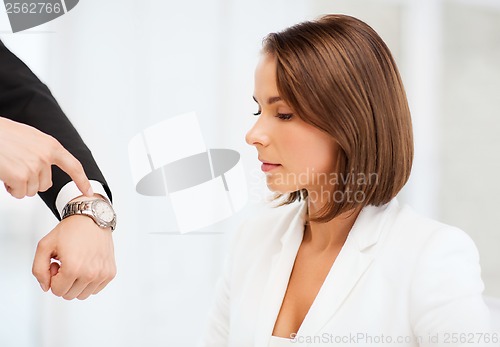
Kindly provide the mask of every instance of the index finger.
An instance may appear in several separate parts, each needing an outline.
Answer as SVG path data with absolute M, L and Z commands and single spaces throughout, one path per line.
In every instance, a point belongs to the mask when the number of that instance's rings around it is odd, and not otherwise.
M 93 193 L 90 182 L 89 181 L 80 162 L 68 151 L 61 145 L 59 143 L 59 148 L 54 156 L 54 164 L 56 165 L 64 171 L 70 176 L 77 186 L 82 193 L 87 196 L 92 197 Z

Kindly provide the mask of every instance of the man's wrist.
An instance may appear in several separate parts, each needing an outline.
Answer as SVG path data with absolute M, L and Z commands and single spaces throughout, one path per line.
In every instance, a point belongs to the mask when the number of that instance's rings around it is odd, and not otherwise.
M 58 194 L 56 199 L 55 204 L 60 216 L 62 217 L 62 212 L 67 203 L 84 195 L 81 192 L 73 181 L 71 181 L 64 185 L 61 189 Z M 90 180 L 90 183 L 95 194 L 106 198 L 106 201 L 110 202 L 109 197 L 104 189 L 103 185 L 99 182 L 94 180 Z M 86 197 L 88 199 L 92 199 L 87 197 Z

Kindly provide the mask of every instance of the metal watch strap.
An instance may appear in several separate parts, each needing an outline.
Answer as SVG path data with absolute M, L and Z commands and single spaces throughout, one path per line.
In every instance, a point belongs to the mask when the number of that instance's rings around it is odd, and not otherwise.
M 82 201 L 78 202 L 68 203 L 64 208 L 62 214 L 62 218 L 64 218 L 73 215 L 80 214 L 80 215 L 85 213 L 82 213 L 82 209 L 89 209 L 92 201 Z

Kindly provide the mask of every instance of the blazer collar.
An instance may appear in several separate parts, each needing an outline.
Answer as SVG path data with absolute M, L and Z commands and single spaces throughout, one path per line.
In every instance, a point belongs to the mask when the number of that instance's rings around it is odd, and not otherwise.
M 367 206 L 359 214 L 341 250 L 329 272 L 319 292 L 307 314 L 299 330 L 297 335 L 308 336 L 316 336 L 323 326 L 334 316 L 356 284 L 372 263 L 375 253 L 376 245 L 380 238 L 392 210 L 397 209 L 398 203 L 394 198 L 390 203 L 379 207 Z M 256 347 L 267 346 L 284 297 L 295 259 L 302 240 L 307 209 L 307 201 L 303 201 L 297 208 L 292 208 L 285 218 L 273 228 L 287 228 L 280 239 L 281 246 L 278 252 L 272 257 L 270 276 L 265 288 L 259 314 L 255 343 Z
M 381 233 L 386 220 L 389 215 L 389 211 L 399 206 L 397 199 L 395 198 L 388 203 L 382 206 L 368 206 L 364 207 L 358 216 L 348 236 L 359 250 L 362 251 L 374 245 L 378 242 Z M 292 239 L 297 239 L 297 234 L 302 232 L 300 240 L 302 240 L 303 232 L 308 209 L 307 200 L 301 202 L 297 208 L 291 211 L 295 215 L 290 215 L 277 227 L 282 228 L 287 228 L 280 240 L 283 246 Z

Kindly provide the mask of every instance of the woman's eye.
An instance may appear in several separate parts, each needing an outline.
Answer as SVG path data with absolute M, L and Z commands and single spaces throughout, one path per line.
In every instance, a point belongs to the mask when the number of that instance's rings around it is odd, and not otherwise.
M 282 114 L 278 113 L 277 117 L 283 120 L 288 120 L 292 118 L 293 114 Z
M 261 110 L 260 110 L 255 113 L 253 113 L 254 116 L 258 116 L 261 115 Z

